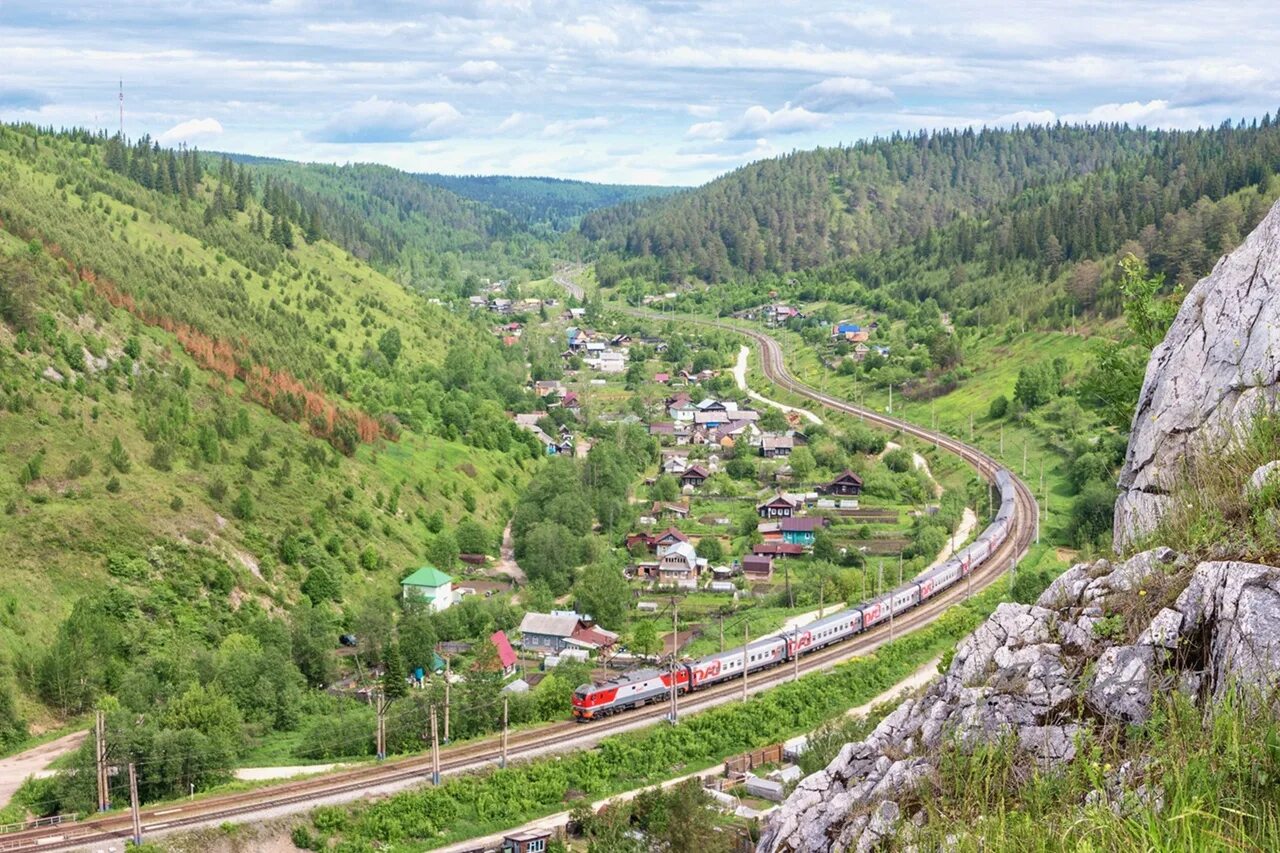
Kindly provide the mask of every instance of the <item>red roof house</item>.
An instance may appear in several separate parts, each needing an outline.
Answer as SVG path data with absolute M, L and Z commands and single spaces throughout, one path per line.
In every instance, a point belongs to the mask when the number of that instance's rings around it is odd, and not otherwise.
M 508 676 L 515 672 L 517 661 L 517 656 L 504 632 L 500 630 L 495 632 L 490 636 L 490 640 L 496 648 L 503 675 Z

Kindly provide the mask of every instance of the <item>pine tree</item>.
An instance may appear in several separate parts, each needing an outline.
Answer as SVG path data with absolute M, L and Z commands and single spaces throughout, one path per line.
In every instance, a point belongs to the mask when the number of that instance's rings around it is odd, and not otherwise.
M 384 672 L 382 678 L 382 688 L 385 696 L 391 700 L 403 697 L 407 692 L 407 669 L 402 655 L 397 643 L 391 641 L 384 650 Z

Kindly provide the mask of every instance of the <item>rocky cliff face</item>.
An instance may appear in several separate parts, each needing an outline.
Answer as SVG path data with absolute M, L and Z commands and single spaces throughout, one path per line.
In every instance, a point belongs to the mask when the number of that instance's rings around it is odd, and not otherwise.
M 1160 695 L 1178 691 L 1201 703 L 1220 698 L 1230 689 L 1274 691 L 1280 678 L 1280 569 L 1242 562 L 1197 562 L 1160 547 L 1118 563 L 1105 560 L 1073 566 L 1049 587 L 1033 607 L 1006 603 L 958 647 L 949 668 L 920 697 L 903 702 L 863 742 L 848 744 L 825 770 L 803 780 L 766 825 L 761 851 L 868 850 L 903 846 L 924 817 L 921 794 L 936 776 L 944 750 L 1007 742 L 1022 766 L 1049 768 L 1071 762 L 1088 736 L 1148 720 Z M 1242 245 L 1193 288 L 1148 365 L 1122 472 L 1114 538 L 1119 550 L 1154 530 L 1167 504 L 1169 487 L 1193 453 L 1211 459 L 1261 410 L 1280 397 L 1280 208 L 1278 204 Z M 1255 497 L 1280 473 L 1280 460 L 1259 467 L 1240 488 Z M 1110 781 L 1092 794 L 1118 810 L 1133 793 L 1124 780 Z
M 948 670 L 919 697 L 902 703 L 863 742 L 848 744 L 825 770 L 803 780 L 767 825 L 759 849 L 765 851 L 871 850 L 909 837 L 913 821 L 919 820 L 918 791 L 936 772 L 938 752 L 950 738 L 962 748 L 1011 736 L 1025 763 L 1047 768 L 1073 760 L 1079 736 L 1085 728 L 1146 721 L 1157 693 L 1178 689 L 1201 701 L 1247 684 L 1270 689 L 1280 677 L 1280 569 L 1237 562 L 1206 562 L 1194 565 L 1168 549 L 1155 549 L 1116 564 L 1104 560 L 1074 566 L 1053 583 L 1033 606 L 1003 604 L 977 631 L 960 644 Z M 1099 635 L 1104 613 L 1145 607 L 1151 611 L 1144 630 L 1130 643 Z
M 1265 404 L 1274 404 L 1280 389 L 1280 204 L 1276 205 L 1240 247 L 1220 261 L 1209 276 L 1198 282 L 1186 297 L 1164 341 L 1155 349 L 1149 362 L 1134 419 L 1129 446 L 1119 480 L 1121 491 L 1114 520 L 1114 541 L 1118 552 L 1155 528 L 1167 500 L 1167 491 L 1186 463 L 1191 450 L 1207 455 L 1232 437 L 1235 428 L 1247 420 Z

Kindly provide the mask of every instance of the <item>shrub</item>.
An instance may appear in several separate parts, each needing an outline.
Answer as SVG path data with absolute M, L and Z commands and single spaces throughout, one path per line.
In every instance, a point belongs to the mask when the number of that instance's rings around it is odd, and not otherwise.
M 996 420 L 1002 419 L 1007 416 L 1010 403 L 1007 397 L 1003 395 L 997 395 L 990 403 L 988 414 L 989 419 Z

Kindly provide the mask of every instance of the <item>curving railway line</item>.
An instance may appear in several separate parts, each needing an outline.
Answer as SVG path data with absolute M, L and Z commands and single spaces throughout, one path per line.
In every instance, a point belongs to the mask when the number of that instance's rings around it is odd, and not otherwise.
M 141 820 L 144 836 L 231 821 L 266 817 L 369 794 L 383 793 L 432 779 L 432 763 L 430 754 L 389 761 L 255 790 L 142 809 Z M 790 663 L 749 677 L 748 692 L 755 693 L 813 671 L 825 669 L 850 658 L 868 654 L 894 636 L 924 626 L 956 602 L 996 581 L 1023 556 L 1035 539 L 1038 507 L 1029 488 L 1014 476 L 1016 507 L 1011 534 L 963 584 L 956 584 L 899 617 Z M 774 383 L 836 411 L 859 416 L 886 429 L 897 430 L 937 444 L 960 457 L 990 482 L 1003 466 L 977 448 L 895 418 L 859 408 L 801 384 L 786 369 L 779 344 L 767 335 L 711 320 L 682 316 L 681 321 L 723 328 L 752 338 L 758 344 L 764 374 Z M 509 734 L 507 757 L 516 758 L 591 746 L 611 734 L 652 724 L 669 714 L 664 702 L 584 726 L 569 720 Z M 0 835 L 0 851 L 50 850 L 122 848 L 133 831 L 128 811 Z M 476 770 L 499 763 L 502 752 L 498 738 L 490 738 L 440 749 L 439 767 L 442 774 Z M 701 710 L 742 696 L 742 682 L 735 679 L 689 695 L 680 704 L 685 713 Z M 636 316 L 658 318 L 645 312 L 633 311 Z

